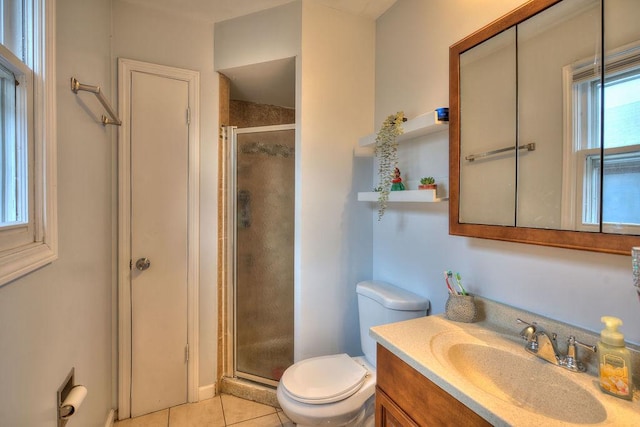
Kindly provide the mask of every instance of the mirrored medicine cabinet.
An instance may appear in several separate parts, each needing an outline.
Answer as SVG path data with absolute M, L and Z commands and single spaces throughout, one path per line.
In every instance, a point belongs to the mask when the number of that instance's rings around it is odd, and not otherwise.
M 632 246 L 640 246 L 640 26 L 636 23 L 640 12 L 640 2 L 632 0 L 532 0 L 450 47 L 450 234 L 629 255 Z

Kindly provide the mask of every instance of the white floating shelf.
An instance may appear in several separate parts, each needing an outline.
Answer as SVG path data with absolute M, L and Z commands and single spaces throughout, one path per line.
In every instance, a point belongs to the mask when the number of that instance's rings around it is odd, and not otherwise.
M 399 142 L 412 139 L 432 133 L 443 131 L 448 129 L 448 121 L 441 121 L 437 120 L 437 111 L 432 111 L 418 116 L 403 123 L 403 134 L 398 137 L 397 140 Z M 359 138 L 359 145 L 362 147 L 373 145 L 375 145 L 376 133 Z
M 446 198 L 436 198 L 436 190 L 406 190 L 402 191 L 390 191 L 388 202 L 439 202 L 448 199 Z M 379 198 L 379 192 L 358 192 L 358 201 L 377 202 Z

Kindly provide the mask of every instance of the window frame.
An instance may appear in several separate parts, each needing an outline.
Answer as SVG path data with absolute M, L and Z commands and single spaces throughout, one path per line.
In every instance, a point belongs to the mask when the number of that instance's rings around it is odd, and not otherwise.
M 599 208 L 594 212 L 594 203 L 599 203 L 599 184 L 588 176 L 593 170 L 588 165 L 589 158 L 627 153 L 637 150 L 637 145 L 606 148 L 601 149 L 600 120 L 600 92 L 596 87 L 600 82 L 600 61 L 595 68 L 592 58 L 568 65 L 563 68 L 563 96 L 564 128 L 562 204 L 561 226 L 563 230 L 631 234 L 640 234 L 640 226 L 633 224 L 617 224 L 601 222 Z M 606 58 L 605 72 L 613 71 L 617 75 L 627 73 L 631 70 L 637 70 L 640 77 L 640 43 L 636 42 L 622 47 L 610 53 Z M 587 194 L 597 194 L 598 198 L 597 202 L 588 202 Z M 591 117 L 597 113 L 597 120 L 575 119 L 582 116 Z M 597 217 L 599 222 L 585 222 L 586 217 Z M 594 140 L 599 141 L 598 147 L 593 147 L 588 143 Z M 578 85 L 583 89 L 575 89 Z
M 604 167 L 605 169 L 619 167 L 625 164 L 631 164 L 632 168 L 640 169 L 640 144 L 634 145 L 622 146 L 609 148 L 604 150 L 605 160 L 602 164 L 600 161 L 601 154 L 600 149 L 588 149 L 582 150 L 578 153 L 580 164 L 588 171 L 578 174 L 583 176 L 584 185 L 583 190 L 585 195 L 588 196 L 584 198 L 591 201 L 582 204 L 583 208 L 581 220 L 581 225 L 585 230 L 592 231 L 598 231 L 598 227 L 600 219 L 599 205 L 600 189 L 599 185 L 600 173 L 599 168 Z M 616 223 L 606 222 L 603 218 L 602 223 L 603 232 L 631 234 L 640 234 L 640 225 L 633 223 L 614 222 Z
M 32 36 L 32 42 L 25 45 L 25 57 L 30 58 L 32 74 L 32 89 L 27 96 L 28 111 L 27 116 L 31 122 L 27 126 L 27 132 L 33 143 L 29 162 L 30 176 L 32 180 L 29 213 L 31 226 L 28 241 L 11 244 L 0 251 L 0 287 L 53 261 L 58 257 L 57 203 L 56 134 L 55 89 L 55 0 L 32 0 L 25 2 L 25 13 L 33 19 L 25 20 L 25 31 Z M 13 227 L 8 227 L 0 231 L 0 240 L 4 246 Z M 6 57 L 6 52 L 1 52 Z

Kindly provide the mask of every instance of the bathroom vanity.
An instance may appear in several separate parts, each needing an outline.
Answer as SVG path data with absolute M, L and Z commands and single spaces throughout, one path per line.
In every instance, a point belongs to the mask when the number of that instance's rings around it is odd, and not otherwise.
M 377 352 L 376 420 L 376 427 L 396 426 L 445 425 L 458 426 L 488 426 L 492 425 L 478 415 L 392 353 L 378 343 Z
M 626 401 L 601 393 L 597 379 L 597 356 L 580 350 L 577 357 L 587 365 L 588 371 L 584 373 L 573 372 L 545 361 L 524 350 L 525 341 L 518 336 L 522 326 L 515 321 L 518 317 L 557 333 L 558 348 L 566 350 L 566 336 L 575 336 L 579 341 L 596 343 L 597 334 L 480 298 L 481 321 L 472 324 L 453 322 L 439 315 L 420 318 L 371 328 L 370 335 L 378 341 L 376 408 L 376 426 L 426 426 L 430 425 L 473 426 L 578 426 L 588 424 L 603 426 L 637 425 L 640 418 L 640 392 L 636 391 L 634 401 Z M 640 361 L 638 347 L 632 346 L 633 363 L 636 367 Z

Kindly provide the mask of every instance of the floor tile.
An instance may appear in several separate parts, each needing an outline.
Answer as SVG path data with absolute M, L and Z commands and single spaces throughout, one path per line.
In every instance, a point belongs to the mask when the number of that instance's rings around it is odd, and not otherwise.
M 160 411 L 134 418 L 126 419 L 115 423 L 114 427 L 168 427 L 169 409 L 164 410 Z
M 225 427 L 225 421 L 220 396 L 194 403 L 191 403 L 171 408 L 169 415 L 169 427 Z
M 221 398 L 224 415 L 227 425 L 233 424 L 259 417 L 272 414 L 277 416 L 275 408 L 270 406 L 247 400 L 242 399 L 228 394 L 221 394 Z
M 295 425 L 286 415 L 282 410 L 278 410 L 277 413 L 283 427 L 295 427 Z
M 279 418 L 277 414 L 273 413 L 273 414 L 251 419 L 249 420 L 234 424 L 227 424 L 235 427 L 281 427 L 281 423 Z

